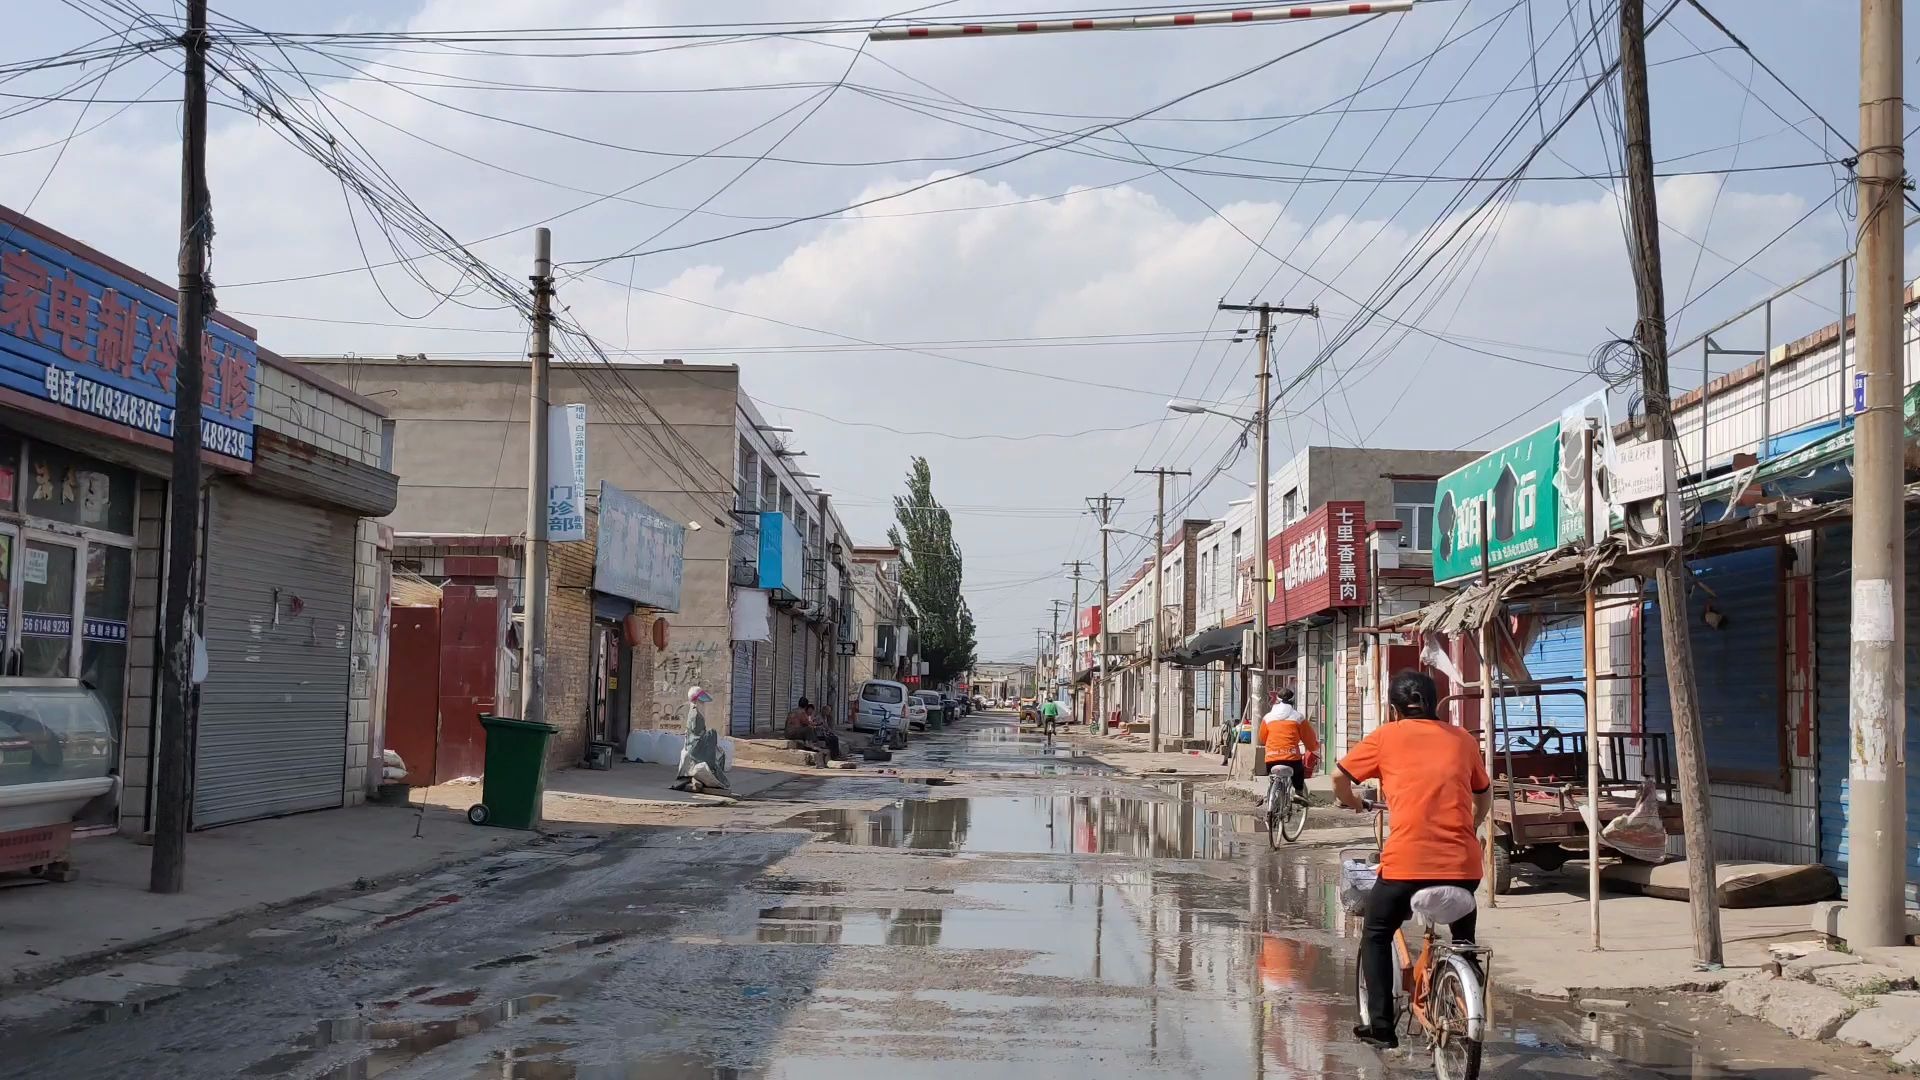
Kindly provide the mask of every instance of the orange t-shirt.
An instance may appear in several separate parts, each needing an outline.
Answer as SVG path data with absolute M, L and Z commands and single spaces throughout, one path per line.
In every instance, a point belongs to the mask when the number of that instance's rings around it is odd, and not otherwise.
M 1475 827 L 1474 796 L 1490 788 L 1476 735 L 1440 720 L 1407 719 L 1386 723 L 1365 738 L 1339 762 L 1339 769 L 1356 783 L 1378 778 L 1391 818 L 1391 828 L 1381 856 L 1381 879 L 1402 881 L 1443 880 L 1479 880 L 1483 875 L 1482 854 Z
M 1303 718 L 1299 719 L 1288 718 L 1264 721 L 1262 725 L 1262 741 L 1265 748 L 1265 760 L 1269 762 L 1304 760 L 1304 752 L 1318 752 L 1320 747 L 1318 736 L 1311 724 Z

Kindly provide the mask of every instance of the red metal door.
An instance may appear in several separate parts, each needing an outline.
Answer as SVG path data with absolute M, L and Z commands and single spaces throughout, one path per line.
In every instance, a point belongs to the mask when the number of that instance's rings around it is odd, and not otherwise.
M 386 746 L 400 755 L 408 771 L 407 784 L 425 787 L 434 776 L 437 763 L 435 736 L 439 705 L 440 609 L 424 607 L 393 607 L 390 616 L 388 682 L 386 701 Z
M 498 588 L 449 584 L 442 593 L 442 630 L 438 669 L 440 728 L 437 781 L 481 775 L 484 763 L 485 735 L 478 716 L 497 711 L 500 656 L 505 642 L 506 621 Z

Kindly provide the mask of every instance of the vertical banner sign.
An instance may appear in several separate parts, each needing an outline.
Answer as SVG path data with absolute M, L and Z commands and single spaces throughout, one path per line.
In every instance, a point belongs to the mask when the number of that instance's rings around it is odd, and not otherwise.
M 1365 505 L 1360 501 L 1327 502 L 1271 540 L 1268 547 L 1275 580 L 1268 602 L 1268 623 L 1277 626 L 1335 608 L 1361 606 L 1369 593 L 1365 557 Z
M 586 406 L 582 404 L 549 406 L 549 441 L 548 531 L 550 542 L 583 541 L 587 538 L 585 517 L 586 479 Z
M 1557 420 L 1515 442 L 1482 457 L 1441 478 L 1437 485 L 1433 558 L 1435 583 L 1443 585 L 1470 578 L 1481 570 L 1480 505 L 1488 506 L 1490 571 L 1551 553 L 1561 546 L 1563 511 L 1560 482 L 1561 422 Z

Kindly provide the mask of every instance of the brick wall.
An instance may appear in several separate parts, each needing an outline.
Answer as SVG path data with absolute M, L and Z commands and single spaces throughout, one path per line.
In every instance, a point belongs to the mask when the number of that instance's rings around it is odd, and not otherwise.
M 360 805 L 380 777 L 380 763 L 371 760 L 377 751 L 372 734 L 376 692 L 375 675 L 379 665 L 379 623 L 385 619 L 386 598 L 383 594 L 378 524 L 369 518 L 358 521 L 355 549 L 355 574 L 348 724 L 344 789 L 344 806 Z
M 366 408 L 265 361 L 259 367 L 255 403 L 256 421 L 259 425 L 365 464 L 380 464 L 382 417 Z
M 589 507 L 586 542 L 549 544 L 549 586 L 545 681 L 546 721 L 561 730 L 549 743 L 548 767 L 552 768 L 571 766 L 583 760 L 592 688 L 592 592 L 594 553 L 597 534 L 597 512 Z

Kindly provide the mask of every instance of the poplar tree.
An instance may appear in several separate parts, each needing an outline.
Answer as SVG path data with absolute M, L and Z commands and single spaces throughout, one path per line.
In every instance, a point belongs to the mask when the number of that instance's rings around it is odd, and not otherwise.
M 907 495 L 894 497 L 897 523 L 889 529 L 889 542 L 906 553 L 902 574 L 902 588 L 920 611 L 919 656 L 928 662 L 928 681 L 937 685 L 973 668 L 976 657 L 975 624 L 962 596 L 963 558 L 953 539 L 951 516 L 932 495 L 931 469 L 925 457 L 912 457 L 906 479 Z

